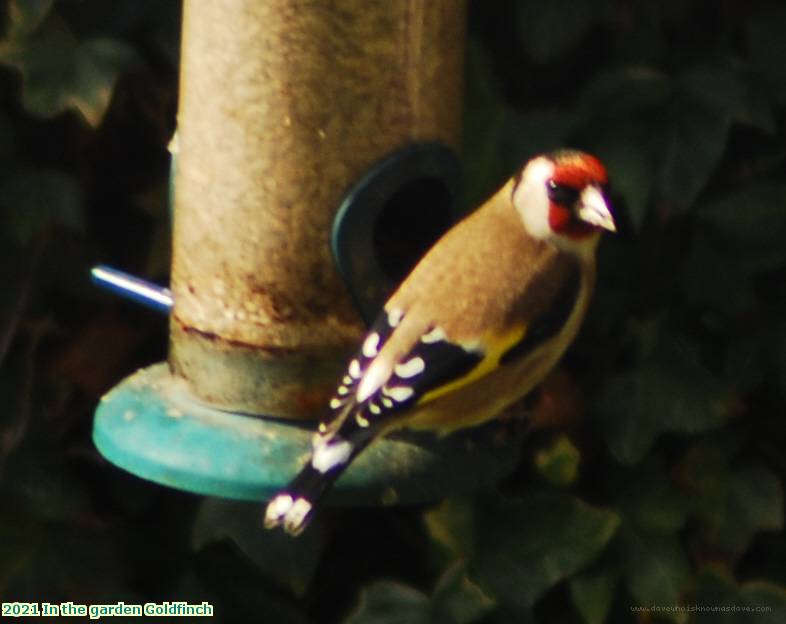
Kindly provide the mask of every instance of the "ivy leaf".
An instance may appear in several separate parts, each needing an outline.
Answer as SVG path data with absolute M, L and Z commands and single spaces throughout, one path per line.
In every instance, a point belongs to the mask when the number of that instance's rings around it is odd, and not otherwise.
M 467 577 L 465 562 L 459 561 L 445 571 L 439 580 L 435 589 L 431 605 L 431 621 L 435 623 L 456 624 L 470 624 L 478 621 L 493 610 L 496 605 L 495 601 L 483 592 L 481 588 Z
M 733 447 L 724 446 L 714 441 L 705 441 L 694 446 L 686 455 L 682 464 L 682 473 L 701 527 L 700 537 L 707 544 L 724 552 L 737 556 L 743 554 L 756 533 L 763 530 L 781 530 L 784 525 L 783 505 L 784 501 L 783 490 L 779 480 L 772 471 L 757 464 L 732 469 Z
M 361 592 L 360 601 L 354 612 L 346 619 L 345 624 L 469 624 L 479 621 L 495 607 L 495 602 L 467 577 L 464 561 L 457 561 L 446 570 L 437 582 L 432 597 L 410 586 L 392 581 L 383 581 L 372 583 Z
M 635 470 L 625 472 L 624 482 L 616 488 L 619 492 L 615 502 L 625 519 L 641 529 L 666 533 L 675 533 L 685 525 L 690 507 L 688 497 L 668 475 L 668 466 L 658 457 L 652 457 Z
M 786 247 L 783 243 L 786 238 L 786 185 L 764 184 L 729 195 L 700 207 L 696 214 L 705 225 L 705 234 L 716 249 L 722 249 L 726 256 L 734 259 L 735 266 L 749 274 L 777 268 L 786 265 Z
M 78 181 L 66 174 L 47 170 L 22 170 L 0 181 L 0 221 L 19 243 L 26 244 L 39 237 L 54 226 L 60 226 L 79 231 L 84 229 L 83 197 Z
M 22 104 L 29 113 L 46 118 L 57 116 L 67 110 L 77 110 L 92 127 L 99 125 L 109 105 L 119 74 L 138 61 L 135 51 L 125 44 L 112 39 L 98 38 L 79 41 L 61 18 L 53 13 L 31 36 L 8 40 L 0 45 L 0 62 L 15 67 L 23 76 Z
M 605 574 L 618 573 L 638 606 L 661 605 L 675 605 L 689 579 L 689 566 L 679 538 L 679 532 L 686 523 L 690 506 L 686 496 L 676 483 L 667 477 L 668 466 L 658 457 L 653 457 L 637 469 L 622 473 L 621 483 L 611 483 L 617 493 L 615 504 L 619 511 L 622 522 L 609 554 L 614 563 Z
M 731 121 L 739 121 L 756 125 L 771 132 L 774 127 L 773 114 L 760 103 L 753 86 L 730 70 L 691 69 L 675 80 L 648 67 L 629 67 L 598 74 L 582 93 L 579 105 L 592 129 L 591 139 L 598 144 L 597 151 L 609 165 L 615 187 L 625 198 L 635 230 L 641 226 L 652 189 L 660 196 L 681 209 L 693 205 L 723 154 Z
M 747 21 L 746 26 L 746 34 L 747 44 L 754 66 L 764 76 L 775 103 L 782 105 L 786 102 L 786 66 L 781 59 L 786 58 L 786 41 L 782 35 L 786 30 L 786 8 L 779 6 L 774 6 Z
M 604 118 L 614 120 L 618 123 L 625 117 L 635 116 L 648 117 L 654 112 L 666 107 L 674 90 L 673 78 L 648 66 L 631 66 L 620 69 L 601 71 L 594 75 L 581 94 L 578 105 L 584 116 L 593 120 Z
M 467 559 L 469 576 L 483 595 L 517 618 L 530 618 L 530 608 L 543 593 L 593 560 L 611 539 L 619 521 L 618 517 L 610 511 L 590 506 L 566 494 L 553 491 L 531 495 L 514 502 L 488 496 L 478 500 L 473 509 L 464 501 L 449 501 L 427 515 L 427 525 L 434 541 L 452 551 L 459 560 Z
M 718 247 L 709 240 L 706 231 L 702 231 L 694 237 L 691 249 L 684 266 L 683 286 L 684 300 L 687 306 L 699 308 L 703 313 L 721 314 L 730 317 L 737 317 L 753 309 L 756 304 L 756 297 L 751 281 L 738 266 L 737 257 L 730 255 L 727 249 Z M 728 296 L 730 292 L 734 293 L 733 297 Z
M 713 170 L 720 160 L 725 148 L 730 122 L 727 116 L 709 108 L 690 98 L 684 97 L 676 100 L 666 114 L 664 123 L 659 135 L 658 144 L 659 162 L 656 188 L 661 196 L 679 208 L 684 209 L 691 207 L 708 180 Z
M 427 595 L 409 586 L 393 581 L 380 581 L 372 584 L 361 592 L 359 604 L 354 612 L 345 620 L 345 624 L 430 624 L 430 601 Z
M 474 551 L 475 519 L 475 510 L 472 500 L 465 498 L 448 498 L 438 506 L 428 511 L 425 515 L 425 523 L 432 541 L 445 550 L 451 559 L 464 558 L 469 558 Z
M 229 539 L 268 577 L 277 584 L 288 588 L 298 596 L 305 592 L 317 566 L 324 544 L 324 532 L 318 520 L 310 524 L 308 529 L 295 540 L 280 531 L 264 531 L 261 526 L 260 508 L 258 504 L 214 498 L 208 498 L 202 504 L 194 526 L 193 542 L 195 549 L 199 550 L 209 543 Z
M 735 470 L 728 483 L 729 488 L 725 508 L 726 513 L 717 513 L 704 520 L 708 529 L 707 540 L 733 552 L 744 552 L 755 533 L 764 530 L 776 531 L 783 529 L 784 523 L 783 509 L 784 499 L 781 483 L 777 476 L 770 470 L 758 465 Z
M 690 578 L 690 569 L 685 553 L 679 541 L 675 535 L 662 532 L 650 531 L 637 527 L 633 523 L 625 522 L 620 528 L 615 544 L 623 562 L 623 580 L 631 595 L 640 606 L 659 605 L 676 605 Z
M 518 18 L 520 37 L 520 42 L 532 60 L 541 63 L 546 63 L 558 58 L 577 46 L 594 22 L 594 4 L 588 0 L 555 0 L 545 3 L 534 0 L 527 0 L 518 4 Z
M 701 624 L 781 624 L 786 613 L 786 591 L 783 587 L 766 581 L 754 580 L 738 585 L 727 571 L 717 566 L 706 566 L 699 575 L 696 588 L 691 597 L 691 603 L 702 606 L 702 610 L 697 610 L 692 621 Z
M 54 0 L 9 0 L 7 4 L 8 16 L 9 23 L 4 38 L 9 39 L 17 39 L 28 35 L 37 29 L 47 16 L 54 4 Z
M 619 516 L 608 510 L 592 507 L 566 494 L 548 492 L 529 496 L 513 502 L 487 501 L 479 507 L 476 537 L 476 552 L 470 563 L 470 574 L 480 587 L 503 607 L 515 613 L 526 614 L 539 597 L 557 583 L 573 574 L 594 560 L 613 536 L 619 523 Z
M 657 347 L 638 367 L 612 377 L 605 385 L 596 400 L 595 407 L 601 422 L 609 449 L 618 461 L 633 465 L 641 460 L 659 435 L 666 432 L 693 434 L 709 431 L 723 423 L 728 416 L 729 390 L 700 363 L 692 345 L 681 337 L 663 334 Z
M 766 104 L 766 98 L 756 91 L 755 85 L 744 75 L 735 68 L 698 66 L 689 69 L 680 76 L 679 83 L 686 93 L 712 111 L 731 121 L 753 126 L 770 134 L 775 131 L 775 121 L 772 112 Z
M 619 574 L 617 570 L 612 569 L 594 570 L 577 576 L 570 581 L 570 592 L 572 601 L 582 619 L 585 624 L 603 624 L 606 620 L 611 607 L 618 581 Z
M 581 459 L 580 452 L 566 435 L 561 435 L 549 446 L 538 451 L 534 459 L 537 470 L 547 481 L 553 485 L 564 487 L 573 484 L 578 479 L 579 465 Z
M 732 68 L 716 68 L 699 66 L 690 68 L 679 77 L 671 106 L 667 110 L 658 147 L 660 155 L 658 190 L 664 198 L 680 208 L 687 208 L 693 205 L 723 154 L 732 122 L 746 123 L 771 134 L 776 130 L 773 112 L 767 106 L 753 81 Z

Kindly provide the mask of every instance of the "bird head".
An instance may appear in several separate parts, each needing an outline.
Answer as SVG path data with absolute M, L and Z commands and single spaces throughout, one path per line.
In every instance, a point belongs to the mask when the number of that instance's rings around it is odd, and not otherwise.
M 607 197 L 608 175 L 602 163 L 594 156 L 576 150 L 561 150 L 556 152 L 535 157 L 525 165 L 519 177 L 514 183 L 512 194 L 513 202 L 530 234 L 538 238 L 551 240 L 559 246 L 572 247 L 582 247 L 595 242 L 602 230 L 617 231 Z

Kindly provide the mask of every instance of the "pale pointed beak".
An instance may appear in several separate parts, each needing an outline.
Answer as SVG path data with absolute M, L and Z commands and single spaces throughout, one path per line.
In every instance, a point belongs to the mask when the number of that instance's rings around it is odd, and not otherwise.
M 579 202 L 578 217 L 588 224 L 602 228 L 615 233 L 617 229 L 607 202 L 600 190 L 594 186 L 588 186 L 582 191 Z

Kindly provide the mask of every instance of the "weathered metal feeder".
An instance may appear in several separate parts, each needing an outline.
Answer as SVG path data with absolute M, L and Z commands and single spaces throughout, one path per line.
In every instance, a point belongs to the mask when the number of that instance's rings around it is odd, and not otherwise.
M 449 223 L 459 192 L 458 144 L 461 110 L 464 28 L 464 0 L 422 0 L 388 3 L 324 0 L 302 5 L 283 0 L 216 0 L 210 3 L 186 0 L 184 9 L 171 292 L 98 266 L 94 279 L 170 313 L 170 360 L 135 373 L 106 395 L 96 411 L 93 440 L 111 462 L 142 477 L 177 488 L 224 497 L 263 500 L 289 480 L 308 453 L 313 426 L 363 331 L 396 281 Z M 493 428 L 436 441 L 429 436 L 402 435 L 375 442 L 339 481 L 330 499 L 341 502 L 423 501 L 497 479 L 515 464 L 518 445 L 500 444 Z

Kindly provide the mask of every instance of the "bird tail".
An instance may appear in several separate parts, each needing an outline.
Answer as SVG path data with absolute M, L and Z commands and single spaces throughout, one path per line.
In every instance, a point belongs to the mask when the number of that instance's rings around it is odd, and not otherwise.
M 299 535 L 307 526 L 317 505 L 358 454 L 370 443 L 374 436 L 376 427 L 360 428 L 351 425 L 355 419 L 343 419 L 344 421 L 337 431 L 318 433 L 314 436 L 311 455 L 305 465 L 288 485 L 272 497 L 266 508 L 264 519 L 264 527 L 270 529 L 280 526 L 288 533 L 294 536 Z

